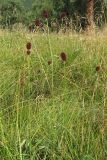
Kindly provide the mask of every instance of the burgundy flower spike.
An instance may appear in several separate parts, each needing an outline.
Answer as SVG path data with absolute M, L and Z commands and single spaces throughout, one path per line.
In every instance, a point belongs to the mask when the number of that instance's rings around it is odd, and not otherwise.
M 31 43 L 29 41 L 26 45 L 27 50 L 30 50 L 32 47 Z
M 26 46 L 27 52 L 26 50 L 27 55 L 30 55 L 31 53 L 32 44 L 29 42 L 26 44 Z
M 66 17 L 67 16 L 66 12 L 61 12 L 60 15 L 61 20 L 62 19 Z
M 49 18 L 49 14 L 47 10 L 44 10 L 43 13 L 43 17 L 44 17 L 48 19 Z
M 31 24 L 28 28 L 30 32 L 32 31 L 32 27 Z
M 62 61 L 66 62 L 67 58 L 66 54 L 65 54 L 63 51 L 60 55 Z
M 51 65 L 52 64 L 52 60 L 49 60 L 48 63 L 48 65 Z
M 96 68 L 96 72 L 99 72 L 101 68 L 102 67 L 98 66 Z
M 31 51 L 29 50 L 27 50 L 27 55 L 30 55 L 31 53 Z
M 39 27 L 41 24 L 40 20 L 39 19 L 35 19 L 35 25 Z

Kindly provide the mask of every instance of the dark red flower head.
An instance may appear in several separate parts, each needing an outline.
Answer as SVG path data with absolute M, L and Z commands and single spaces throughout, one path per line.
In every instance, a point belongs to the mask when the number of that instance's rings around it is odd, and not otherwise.
M 65 53 L 63 51 L 60 55 L 60 56 L 63 62 L 64 60 L 64 63 L 67 59 L 67 57 Z
M 43 17 L 48 18 L 49 18 L 49 14 L 47 10 L 44 10 L 43 13 Z
M 36 26 L 40 26 L 41 24 L 40 20 L 39 19 L 35 19 L 35 24 Z
M 61 12 L 60 15 L 61 20 L 62 19 L 66 17 L 67 15 L 67 13 L 65 12 Z
M 30 55 L 31 53 L 31 51 L 29 50 L 27 50 L 27 55 Z
M 32 27 L 31 24 L 28 28 L 30 32 L 32 31 Z
M 100 66 L 96 66 L 96 71 L 99 72 L 101 68 Z
M 48 63 L 48 65 L 51 65 L 52 64 L 52 60 L 49 60 Z
M 30 50 L 32 47 L 32 45 L 29 41 L 26 45 L 27 50 Z

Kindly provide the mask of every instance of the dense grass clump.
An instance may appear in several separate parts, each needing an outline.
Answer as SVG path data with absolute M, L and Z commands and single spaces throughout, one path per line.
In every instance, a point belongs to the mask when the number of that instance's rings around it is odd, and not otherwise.
M 12 33 L 6 32 L 1 34 L 0 41 L 1 46 L 0 49 L 0 160 L 107 160 L 107 82 L 107 38 L 97 36 L 93 37 L 77 35 L 58 35 L 52 34 L 48 35 L 44 34 L 32 34 L 12 32 Z

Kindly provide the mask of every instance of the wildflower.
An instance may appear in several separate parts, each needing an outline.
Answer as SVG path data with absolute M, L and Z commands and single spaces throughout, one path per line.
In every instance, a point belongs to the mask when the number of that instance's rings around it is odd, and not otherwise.
M 43 13 L 43 17 L 44 17 L 48 19 L 49 18 L 49 14 L 47 10 L 44 10 Z
M 51 65 L 52 64 L 52 60 L 49 60 L 48 63 L 48 65 Z
M 61 12 L 60 15 L 61 20 L 62 19 L 67 16 L 66 12 Z
M 30 32 L 32 31 L 32 27 L 31 24 L 28 28 Z
M 102 67 L 98 66 L 96 68 L 96 72 L 99 72 L 101 68 Z
M 67 57 L 65 53 L 63 51 L 60 55 L 60 56 L 63 62 L 64 60 L 64 63 L 67 59 Z
M 39 27 L 41 24 L 40 20 L 39 19 L 35 19 L 35 25 Z
M 29 50 L 27 50 L 27 55 L 30 55 L 31 53 L 31 51 Z
M 26 45 L 27 50 L 30 50 L 32 47 L 32 45 L 29 41 Z

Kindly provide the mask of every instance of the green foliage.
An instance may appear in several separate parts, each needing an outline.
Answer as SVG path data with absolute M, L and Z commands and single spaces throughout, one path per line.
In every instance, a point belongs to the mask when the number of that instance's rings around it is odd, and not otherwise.
M 77 21 L 77 17 L 79 17 L 80 18 L 79 23 L 82 23 L 82 18 L 85 17 L 86 17 L 86 0 L 30 0 L 14 0 L 16 1 L 10 0 L 4 0 L 6 1 L 1 1 L 1 9 L 0 7 L 1 13 L 1 24 L 3 27 L 7 26 L 7 27 L 11 26 L 15 23 L 19 23 L 20 22 L 27 25 L 33 21 L 36 17 L 42 19 L 43 19 L 42 12 L 44 10 L 48 10 L 48 11 L 50 15 L 50 19 L 57 18 L 59 18 L 60 13 L 62 12 L 66 12 L 69 19 L 71 19 L 71 18 L 75 21 Z M 102 26 L 102 24 L 106 22 L 107 18 L 107 4 L 106 0 L 95 0 L 94 7 L 95 22 L 97 26 Z M 75 25 L 77 25 L 76 22 Z
M 23 20 L 23 13 L 24 11 L 22 5 L 16 1 L 8 1 L 8 3 L 6 3 L 2 4 L 0 9 L 1 11 L 1 22 L 0 22 L 3 27 L 6 27 L 11 28 L 13 24 L 14 25 L 16 23 L 22 22 Z
M 97 26 L 101 26 L 105 23 L 107 22 L 107 1 L 103 0 L 104 1 L 100 0 L 96 0 L 94 6 L 95 6 L 94 9 L 95 7 L 94 11 L 95 17 L 95 21 Z

